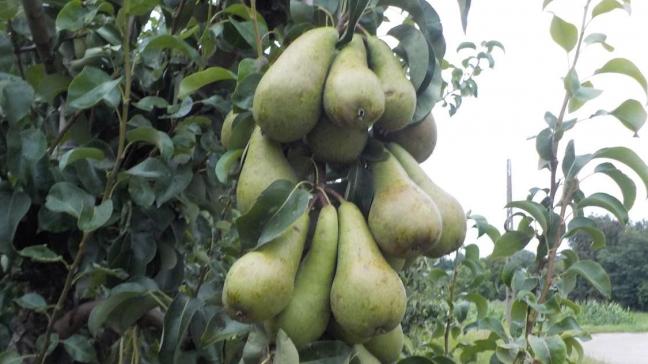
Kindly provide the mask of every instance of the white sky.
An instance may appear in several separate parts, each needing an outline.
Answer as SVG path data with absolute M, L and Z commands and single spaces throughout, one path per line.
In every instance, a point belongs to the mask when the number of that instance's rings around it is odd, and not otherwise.
M 546 110 L 558 114 L 564 93 L 562 79 L 567 69 L 567 58 L 564 51 L 550 38 L 549 27 L 553 12 L 579 27 L 585 0 L 554 0 L 544 13 L 541 8 L 542 1 L 500 0 L 473 1 L 466 35 L 462 32 L 457 1 L 433 0 L 429 1 L 441 16 L 448 49 L 446 57 L 457 65 L 463 57 L 456 56 L 455 47 L 463 41 L 498 40 L 504 44 L 507 53 L 495 52 L 496 67 L 478 76 L 479 98 L 466 99 L 456 115 L 450 119 L 447 110 L 438 105 L 434 110 L 439 135 L 435 153 L 422 165 L 432 179 L 458 199 L 467 211 L 483 215 L 501 231 L 505 217 L 506 189 L 506 159 L 511 157 L 513 169 L 513 200 L 524 199 L 530 187 L 548 187 L 549 172 L 538 170 L 535 141 L 526 139 L 546 127 L 543 117 Z M 608 36 L 608 42 L 617 49 L 609 54 L 598 44 L 583 49 L 577 71 L 582 82 L 608 60 L 617 57 L 629 57 L 648 77 L 648 1 L 641 0 L 632 2 L 632 16 L 619 9 L 596 18 L 588 28 L 588 32 L 605 32 Z M 564 139 L 563 147 L 573 137 L 576 143 L 576 154 L 586 154 L 607 146 L 627 146 L 648 162 L 648 126 L 639 132 L 642 138 L 633 138 L 633 133 L 612 117 L 601 117 L 578 124 Z M 627 98 L 634 98 L 645 104 L 647 99 L 641 87 L 632 79 L 621 75 L 598 75 L 590 79 L 595 87 L 604 90 L 603 94 L 574 114 L 583 117 L 599 109 L 612 110 Z M 592 176 L 580 186 L 586 194 L 602 191 L 621 197 L 618 187 L 605 176 Z M 648 218 L 647 193 L 638 178 L 628 169 L 628 173 L 637 183 L 637 200 L 630 214 L 632 220 Z M 493 247 L 485 237 L 478 241 L 483 255 L 489 254 Z M 475 234 L 471 231 L 467 243 L 474 242 Z M 593 208 L 589 212 L 600 213 L 604 211 Z

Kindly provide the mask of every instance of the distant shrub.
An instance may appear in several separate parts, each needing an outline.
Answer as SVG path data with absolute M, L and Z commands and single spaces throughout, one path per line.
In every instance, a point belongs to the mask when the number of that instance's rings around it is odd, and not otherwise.
M 582 325 L 614 325 L 632 323 L 633 319 L 632 312 L 628 309 L 623 307 L 619 304 L 615 302 L 602 302 L 594 300 L 580 302 L 581 310 L 577 317 L 577 321 Z

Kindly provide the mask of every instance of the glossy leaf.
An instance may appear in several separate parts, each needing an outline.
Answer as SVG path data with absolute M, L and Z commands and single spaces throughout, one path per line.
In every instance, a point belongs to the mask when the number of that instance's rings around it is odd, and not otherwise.
M 153 179 L 162 178 L 170 176 L 171 172 L 167 166 L 163 162 L 156 158 L 148 158 L 140 163 L 132 167 L 125 172 L 126 173 L 132 176 L 136 176 L 140 177 Z
M 87 337 L 77 334 L 70 337 L 62 341 L 64 349 L 70 356 L 74 361 L 84 363 L 93 363 L 97 362 L 96 350 L 95 352 L 93 340 Z
M 290 194 L 276 212 L 272 216 L 265 225 L 259 237 L 257 248 L 258 247 L 270 242 L 281 235 L 288 228 L 301 216 L 307 211 L 311 195 L 308 191 L 303 188 L 295 188 Z
M 68 182 L 60 182 L 53 185 L 46 198 L 45 206 L 52 211 L 65 213 L 75 217 L 79 218 L 83 210 L 87 207 L 94 206 L 94 197 L 92 196 L 82 189 Z
M 41 295 L 37 293 L 31 292 L 32 293 L 27 293 L 18 298 L 15 299 L 16 304 L 25 309 L 34 311 L 39 312 L 44 312 L 47 308 L 47 303 Z
M 635 172 L 640 178 L 644 184 L 646 190 L 648 191 L 648 165 L 631 149 L 624 147 L 611 147 L 601 149 L 596 152 L 593 157 L 596 158 L 606 158 L 616 160 L 624 164 Z
M 34 90 L 28 83 L 18 78 L 12 78 L 4 80 L 0 77 L 0 108 L 10 124 L 15 124 L 29 113 L 34 99 Z
M 188 297 L 182 293 L 178 293 L 166 312 L 164 318 L 163 329 L 159 352 L 159 359 L 162 364 L 168 363 L 172 364 L 177 362 L 180 354 L 180 347 L 187 333 L 192 319 L 196 313 L 204 304 L 201 300 L 194 298 Z
M 565 344 L 560 336 L 539 337 L 534 335 L 529 335 L 528 341 L 534 353 L 534 358 L 543 364 L 547 364 L 562 363 L 566 362 L 567 353 Z
M 126 14 L 135 16 L 139 16 L 144 15 L 153 10 L 155 6 L 159 5 L 159 0 L 124 0 L 124 9 Z
M 548 215 L 545 207 L 538 203 L 531 201 L 514 201 L 508 204 L 504 207 L 508 207 L 517 208 L 523 210 L 530 214 L 538 223 L 542 228 L 544 232 L 547 232 L 548 226 Z
M 161 131 L 151 127 L 139 127 L 127 132 L 126 136 L 128 141 L 132 143 L 139 142 L 144 142 L 155 145 L 159 149 L 160 153 L 165 159 L 169 159 L 173 156 L 174 148 L 173 142 L 167 133 Z
M 78 109 L 86 109 L 94 106 L 103 100 L 111 106 L 116 108 L 120 99 L 120 95 L 117 87 L 121 81 L 121 78 L 113 80 L 108 74 L 97 68 L 87 66 L 78 74 L 73 78 L 68 87 L 68 100 L 69 106 Z
M 569 238 L 573 236 L 577 233 L 582 232 L 587 234 L 591 237 L 592 241 L 592 249 L 600 249 L 604 247 L 606 243 L 606 239 L 605 235 L 602 230 L 598 228 L 596 224 L 591 219 L 583 217 L 575 217 L 569 222 L 567 231 L 564 235 L 564 238 Z
M 47 263 L 63 261 L 62 257 L 51 250 L 44 244 L 39 245 L 35 245 L 24 248 L 17 253 L 24 258 L 32 259 L 31 260 L 43 263 Z
M 177 97 L 181 99 L 194 93 L 202 87 L 217 81 L 228 80 L 236 80 L 236 75 L 224 68 L 215 66 L 192 74 L 183 78 L 180 84 Z
M 72 79 L 66 75 L 57 73 L 53 74 L 47 74 L 43 64 L 37 64 L 30 67 L 26 72 L 26 79 L 33 88 L 36 94 L 43 98 L 48 103 L 53 103 L 56 96 L 65 91 L 66 91 Z
M 636 100 L 630 99 L 625 101 L 614 110 L 609 113 L 616 117 L 620 121 L 629 129 L 636 133 L 642 128 L 646 121 L 647 115 L 646 111 L 640 102 Z
M 103 226 L 110 218 L 112 214 L 113 210 L 113 204 L 111 200 L 107 200 L 96 206 L 89 206 L 84 208 L 78 220 L 78 225 L 79 229 L 85 232 L 90 232 L 95 230 Z
M 595 74 L 612 73 L 622 74 L 632 78 L 637 82 L 648 95 L 648 83 L 646 79 L 637 66 L 632 62 L 624 58 L 616 58 L 609 61 L 602 67 L 595 71 Z
M 478 231 L 477 233 L 479 238 L 485 234 L 490 238 L 493 243 L 494 243 L 499 239 L 500 235 L 499 231 L 492 225 L 487 222 L 486 218 L 480 215 L 471 214 L 468 218 L 473 220 L 475 223 L 474 227 L 476 227 Z
M 168 107 L 168 102 L 164 99 L 160 97 L 154 96 L 146 96 L 141 99 L 132 105 L 141 110 L 149 112 L 156 108 L 164 109 L 164 108 Z
M 90 159 L 97 160 L 101 160 L 105 157 L 104 153 L 101 149 L 90 147 L 78 147 L 70 150 L 63 154 L 59 160 L 59 169 L 63 170 L 68 166 L 79 160 L 85 160 Z
M 608 194 L 604 193 L 595 193 L 578 202 L 578 208 L 590 207 L 591 206 L 600 207 L 605 209 L 614 215 L 622 224 L 626 224 L 628 221 L 628 216 L 627 211 L 623 204 L 614 197 Z
M 579 275 L 585 279 L 602 294 L 607 297 L 610 297 L 611 293 L 611 283 L 609 277 L 603 268 L 599 263 L 589 260 L 581 260 L 570 266 L 564 274 L 569 275 Z
M 198 56 L 198 52 L 186 42 L 179 37 L 167 34 L 163 34 L 155 37 L 149 41 L 142 51 L 142 55 L 145 57 L 155 57 L 157 52 L 167 49 L 175 50 L 179 52 L 190 59 L 196 59 Z
M 554 41 L 564 49 L 565 51 L 570 52 L 575 46 L 577 42 L 578 32 L 577 28 L 572 24 L 555 15 L 554 15 L 551 23 L 550 30 L 551 35 Z
M 219 311 L 212 316 L 207 325 L 199 341 L 201 346 L 204 347 L 210 346 L 238 335 L 243 335 L 251 330 L 251 326 L 231 319 L 225 312 Z
M 31 205 L 31 198 L 25 192 L 19 191 L 0 190 L 0 206 L 3 206 L 0 210 L 0 253 L 9 254 L 13 249 L 12 244 L 17 227 L 21 220 L 27 213 Z
M 71 31 L 77 31 L 90 24 L 90 23 L 96 15 L 99 9 L 99 8 L 90 4 L 84 4 L 79 0 L 71 0 L 73 1 L 68 1 L 58 13 L 56 17 L 55 24 L 57 30 L 60 31 L 66 30 Z
M 477 319 L 481 319 L 485 317 L 488 313 L 488 300 L 481 295 L 477 293 L 469 293 L 464 299 L 476 305 L 477 311 Z
M 532 235 L 525 232 L 517 231 L 509 231 L 500 236 L 495 243 L 494 249 L 491 255 L 492 258 L 500 258 L 507 257 L 512 255 L 516 252 L 522 249 L 531 241 Z
M 398 48 L 402 49 L 405 53 L 407 62 L 409 67 L 409 73 L 410 79 L 416 89 L 418 90 L 424 79 L 428 70 L 429 56 L 429 51 L 425 37 L 420 31 L 412 25 L 406 24 L 401 24 L 389 30 L 388 34 L 394 37 L 400 41 Z
M 228 182 L 231 172 L 238 163 L 243 153 L 243 149 L 237 149 L 233 150 L 230 150 L 223 154 L 219 159 L 216 165 L 215 172 L 217 177 L 220 182 L 224 184 Z
M 595 172 L 604 174 L 608 176 L 616 182 L 620 189 L 623 195 L 623 204 L 626 209 L 630 210 L 634 204 L 636 197 L 636 186 L 634 182 L 624 173 L 618 169 L 611 163 L 602 163 L 595 168 Z

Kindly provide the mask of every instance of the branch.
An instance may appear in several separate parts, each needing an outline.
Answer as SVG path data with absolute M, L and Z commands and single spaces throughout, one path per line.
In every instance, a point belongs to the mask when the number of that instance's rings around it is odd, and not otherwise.
M 43 7 L 41 0 L 22 0 L 23 7 L 33 39 L 40 57 L 45 67 L 46 73 L 50 74 L 55 72 L 54 62 L 54 58 L 52 50 L 52 41 L 47 23 L 47 19 Z

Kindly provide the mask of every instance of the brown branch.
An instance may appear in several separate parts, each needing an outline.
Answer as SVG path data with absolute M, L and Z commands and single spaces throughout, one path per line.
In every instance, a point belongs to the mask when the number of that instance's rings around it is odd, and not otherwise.
M 48 151 L 48 155 L 52 155 L 57 146 L 61 143 L 68 131 L 74 126 L 77 121 L 81 119 L 82 111 L 77 111 L 69 122 L 65 122 L 64 114 L 65 112 L 63 108 L 61 108 L 60 113 L 61 113 L 60 122 L 60 127 L 62 124 L 62 128 L 56 138 L 53 142 Z
M 18 43 L 17 34 L 13 28 L 10 20 L 7 24 L 7 28 L 13 48 L 15 57 L 16 57 L 16 61 L 20 75 L 23 79 L 25 78 L 23 65 L 22 64 L 21 53 L 21 49 Z
M 22 0 L 23 7 L 34 42 L 40 58 L 44 64 L 46 73 L 50 74 L 55 72 L 54 61 L 54 56 L 52 50 L 52 40 L 47 23 L 47 18 L 45 14 L 41 0 Z
M 186 1 L 187 0 L 181 0 L 180 3 L 173 16 L 171 30 L 171 34 L 175 34 L 177 30 L 178 24 L 178 19 L 185 5 Z

